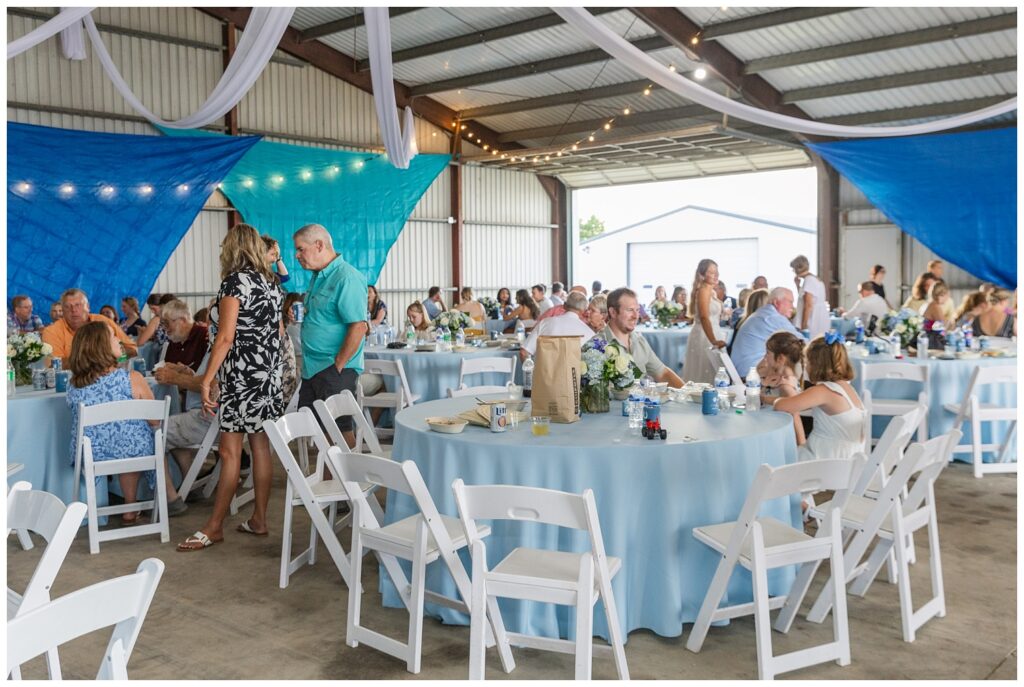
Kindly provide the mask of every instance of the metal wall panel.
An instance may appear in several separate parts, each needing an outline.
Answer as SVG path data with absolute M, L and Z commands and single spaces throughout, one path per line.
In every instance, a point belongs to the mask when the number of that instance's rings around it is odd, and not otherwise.
M 219 246 L 226 233 L 228 218 L 224 211 L 205 210 L 200 212 L 192 226 L 182 239 L 158 278 L 153 288 L 154 293 L 173 293 L 188 303 L 194 312 L 206 306 L 211 298 L 216 295 L 220 284 Z M 149 294 L 138 294 L 140 299 Z

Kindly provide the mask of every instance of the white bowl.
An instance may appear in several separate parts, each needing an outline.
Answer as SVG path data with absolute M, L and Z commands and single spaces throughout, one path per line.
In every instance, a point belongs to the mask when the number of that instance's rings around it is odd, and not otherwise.
M 458 418 L 448 417 L 430 417 L 425 420 L 431 430 L 441 433 L 455 434 L 460 433 L 464 430 L 468 423 L 464 420 Z

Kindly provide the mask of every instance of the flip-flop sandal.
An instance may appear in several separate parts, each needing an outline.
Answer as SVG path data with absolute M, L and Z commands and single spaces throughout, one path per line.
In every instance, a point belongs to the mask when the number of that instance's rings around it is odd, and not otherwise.
M 177 550 L 181 552 L 195 551 L 207 548 L 223 540 L 212 540 L 206 534 L 201 531 L 197 531 L 182 542 L 177 545 Z
M 253 529 L 251 527 L 248 520 L 244 521 L 244 522 L 237 526 L 236 531 L 249 534 L 256 536 L 268 536 L 269 532 L 267 531 L 260 532 Z

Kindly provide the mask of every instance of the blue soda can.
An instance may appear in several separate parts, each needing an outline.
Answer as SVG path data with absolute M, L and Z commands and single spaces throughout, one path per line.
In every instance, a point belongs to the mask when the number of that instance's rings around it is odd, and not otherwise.
M 300 302 L 295 302 L 292 306 L 292 311 L 293 317 L 296 323 L 302 323 L 304 316 L 304 305 Z
M 626 399 L 622 399 L 622 416 L 627 417 L 629 416 L 630 402 L 635 399 L 631 396 Z
M 71 371 L 62 370 L 57 372 L 56 371 L 55 389 L 57 393 L 66 393 L 68 389 L 69 381 L 71 377 Z
M 718 415 L 718 395 L 716 389 L 704 389 L 701 396 L 702 404 L 702 413 L 705 415 Z
M 660 421 L 660 401 L 652 399 L 647 399 L 644 404 L 644 412 L 643 416 L 644 422 L 655 422 Z
M 985 350 L 989 350 L 991 346 L 991 342 L 988 338 L 983 336 L 979 338 L 979 344 L 980 350 L 984 351 Z
M 141 357 L 132 357 L 132 369 L 140 374 L 145 375 L 147 371 L 146 362 L 145 358 Z

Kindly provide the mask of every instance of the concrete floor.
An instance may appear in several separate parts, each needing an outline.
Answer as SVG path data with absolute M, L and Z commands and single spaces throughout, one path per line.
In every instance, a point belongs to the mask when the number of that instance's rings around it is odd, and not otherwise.
M 104 579 L 129 573 L 146 557 L 159 557 L 167 567 L 130 662 L 129 673 L 133 679 L 465 679 L 468 668 L 468 629 L 425 620 L 423 670 L 417 677 L 406 672 L 404 664 L 367 647 L 349 648 L 343 642 L 348 591 L 326 554 L 316 566 L 298 571 L 287 590 L 277 588 L 283 475 L 279 469 L 271 506 L 272 535 L 261 539 L 232 531 L 246 514 L 232 518 L 226 541 L 202 552 L 176 553 L 174 544 L 203 524 L 209 505 L 193 504 L 185 515 L 171 520 L 172 544 L 160 544 L 157 536 L 104 543 L 100 555 L 90 555 L 84 529 L 73 545 L 52 592 L 56 597 Z M 784 675 L 796 679 L 1015 679 L 1017 675 L 1016 477 L 997 475 L 975 481 L 967 465 L 955 464 L 942 473 L 937 488 L 948 616 L 928 622 L 912 645 L 902 642 L 896 587 L 879 580 L 864 599 L 849 597 L 852 662 L 848 667 L 826 664 Z M 633 679 L 756 679 L 755 634 L 750 617 L 711 631 L 701 654 L 687 652 L 683 637 L 664 638 L 643 630 L 630 634 L 625 651 Z M 488 653 L 488 678 L 572 679 L 573 657 L 514 648 L 518 669 L 506 677 L 493 650 Z M 67 644 L 61 651 L 64 678 L 94 678 L 109 632 L 96 633 Z M 402 639 L 409 620 L 404 610 L 381 608 L 374 564 L 365 567 L 364 623 Z M 800 617 L 788 635 L 772 633 L 776 653 L 830 640 L 831 622 L 818 626 Z M 23 552 L 14 538 L 8 539 L 8 585 L 23 589 L 38 559 L 39 548 Z M 925 538 L 919 537 L 919 563 L 911 569 L 919 607 L 929 592 Z M 609 657 L 594 660 L 594 678 L 615 679 L 614 665 Z M 46 677 L 42 658 L 23 666 L 24 678 Z M 303 514 L 297 534 L 300 542 L 309 525 Z M 824 580 L 820 570 L 810 599 Z

